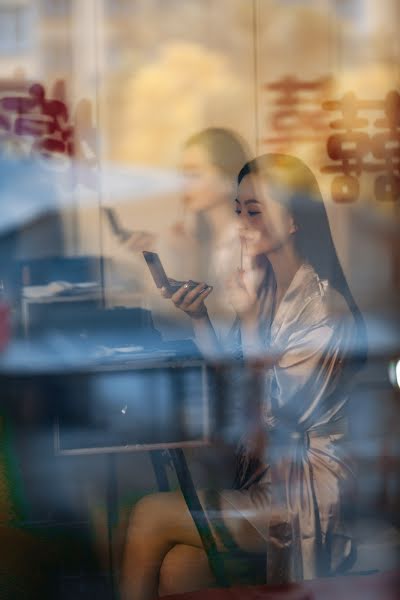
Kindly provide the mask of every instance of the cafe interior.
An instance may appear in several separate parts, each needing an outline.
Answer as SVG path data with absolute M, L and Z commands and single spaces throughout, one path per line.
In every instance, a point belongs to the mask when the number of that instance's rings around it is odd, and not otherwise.
M 391 600 L 400 597 L 400 45 L 400 4 L 391 0 L 0 0 L 0 599 L 148 599 L 166 596 L 184 600 L 362 599 Z M 247 475 L 238 485 L 238 460 Z

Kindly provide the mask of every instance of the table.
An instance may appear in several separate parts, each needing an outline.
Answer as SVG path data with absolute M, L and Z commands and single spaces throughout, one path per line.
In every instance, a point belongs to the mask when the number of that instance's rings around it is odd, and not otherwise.
M 172 357 L 158 357 L 154 356 L 131 361 L 86 365 L 81 368 L 54 367 L 50 369 L 37 368 L 13 371 L 2 368 L 0 372 L 0 383 L 5 400 L 14 415 L 23 406 L 25 398 L 33 399 L 38 413 L 42 412 L 44 421 L 51 422 L 54 429 L 54 453 L 60 456 L 105 455 L 107 463 L 107 508 L 109 545 L 111 549 L 112 529 L 118 500 L 117 495 L 115 459 L 118 453 L 149 451 L 159 490 L 168 490 L 168 479 L 165 468 L 168 461 L 174 467 L 179 484 L 202 540 L 219 585 L 227 585 L 222 564 L 206 517 L 201 506 L 183 451 L 185 447 L 199 447 L 209 445 L 215 435 L 220 417 L 211 396 L 216 397 L 212 375 L 213 367 L 200 360 L 177 360 Z M 113 577 L 114 569 L 112 551 L 110 554 L 111 589 L 115 592 Z M 155 414 L 159 426 L 154 428 Z

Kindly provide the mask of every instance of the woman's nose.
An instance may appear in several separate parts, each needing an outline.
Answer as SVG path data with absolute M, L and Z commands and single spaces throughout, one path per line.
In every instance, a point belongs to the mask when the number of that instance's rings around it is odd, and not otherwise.
M 241 211 L 238 215 L 238 227 L 244 227 L 247 221 L 246 215 L 244 211 Z
M 240 215 L 239 213 L 238 227 L 241 228 L 247 229 L 249 226 L 249 219 L 247 213 L 244 211 L 242 211 Z
M 239 223 L 237 227 L 238 234 L 239 236 L 245 233 L 248 229 L 245 222 L 241 222 L 243 223 Z

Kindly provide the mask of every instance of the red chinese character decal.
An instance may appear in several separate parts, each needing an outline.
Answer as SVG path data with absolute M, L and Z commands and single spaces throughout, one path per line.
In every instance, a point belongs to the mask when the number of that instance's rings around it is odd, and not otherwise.
M 332 182 L 331 190 L 333 201 L 340 203 L 351 203 L 356 201 L 360 194 L 360 187 L 359 178 L 363 172 L 373 173 L 382 172 L 375 180 L 375 196 L 377 200 L 399 200 L 400 192 L 399 170 L 400 164 L 400 97 L 397 91 L 390 91 L 384 100 L 359 100 L 353 92 L 346 93 L 340 100 L 323 102 L 323 108 L 328 111 L 338 111 L 342 113 L 342 118 L 334 120 L 330 123 L 330 128 L 338 131 L 327 138 L 327 152 L 329 157 L 335 164 L 325 166 L 320 170 L 324 173 L 332 173 L 336 174 Z M 369 126 L 369 120 L 364 116 L 360 116 L 360 112 L 384 111 L 385 117 L 374 121 L 375 128 L 386 130 L 371 136 L 363 130 Z
M 274 103 L 275 109 L 267 124 L 268 130 L 273 130 L 273 135 L 264 138 L 260 141 L 265 144 L 282 146 L 292 142 L 307 142 L 324 141 L 325 133 L 328 129 L 328 122 L 326 114 L 322 108 L 322 101 L 330 92 L 332 85 L 332 78 L 325 77 L 309 81 L 300 80 L 295 77 L 289 76 L 278 81 L 262 85 L 263 90 L 279 94 Z
M 385 117 L 375 121 L 375 128 L 385 130 L 384 133 L 378 133 L 372 137 L 372 152 L 374 157 L 379 160 L 385 173 L 377 177 L 375 181 L 375 195 L 378 200 L 400 201 L 400 95 L 397 91 L 392 91 L 387 94 L 384 103 L 384 109 Z
M 3 153 L 9 151 L 41 159 L 41 164 L 47 168 L 55 168 L 70 172 L 71 182 L 77 184 L 76 175 L 72 168 L 72 161 L 78 159 L 90 169 L 80 169 L 80 173 L 84 173 L 85 183 L 93 184 L 93 177 L 90 173 L 97 164 L 95 153 L 96 143 L 90 102 L 82 99 L 77 105 L 72 120 L 65 99 L 65 85 L 63 81 L 56 82 L 52 89 L 52 98 L 47 97 L 43 84 L 29 82 L 22 80 L 0 80 L 0 142 Z

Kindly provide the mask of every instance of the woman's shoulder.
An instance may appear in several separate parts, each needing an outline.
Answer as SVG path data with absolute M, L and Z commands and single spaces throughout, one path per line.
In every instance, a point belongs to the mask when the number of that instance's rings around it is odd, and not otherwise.
M 336 289 L 332 285 L 327 279 L 322 279 L 315 271 L 311 265 L 306 265 L 305 270 L 304 285 L 302 289 L 300 310 L 303 323 L 313 326 L 323 323 L 333 325 L 346 322 L 353 318 L 347 302 L 343 295 Z

